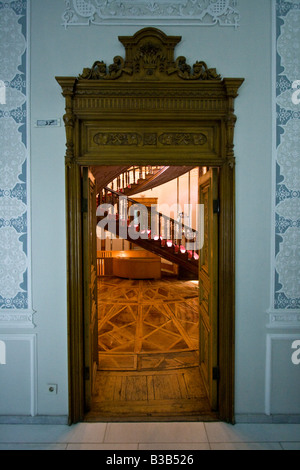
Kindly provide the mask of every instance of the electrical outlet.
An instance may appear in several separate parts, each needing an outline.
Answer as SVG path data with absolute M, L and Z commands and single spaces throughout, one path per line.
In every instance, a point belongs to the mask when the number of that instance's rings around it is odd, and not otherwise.
M 48 392 L 49 394 L 53 394 L 53 395 L 57 394 L 58 390 L 58 388 L 57 384 L 48 384 L 47 387 L 48 388 Z

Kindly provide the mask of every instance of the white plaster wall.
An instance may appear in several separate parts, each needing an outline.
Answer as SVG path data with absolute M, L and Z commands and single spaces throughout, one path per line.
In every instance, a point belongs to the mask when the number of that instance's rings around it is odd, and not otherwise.
M 244 77 L 245 81 L 236 102 L 237 121 L 235 143 L 237 181 L 236 186 L 237 224 L 236 237 L 237 257 L 236 304 L 236 413 L 241 414 L 265 412 L 266 312 L 270 304 L 271 258 L 272 130 L 271 97 L 271 0 L 239 0 L 241 23 L 239 29 L 215 27 L 161 27 L 166 34 L 182 34 L 182 41 L 177 50 L 177 55 L 184 55 L 191 64 L 198 60 L 205 60 L 209 67 L 214 67 L 225 77 Z M 133 35 L 141 26 L 110 27 L 106 26 L 75 27 L 65 30 L 61 25 L 61 16 L 64 4 L 61 0 L 31 0 L 31 147 L 32 249 L 32 284 L 36 342 L 37 376 L 37 415 L 68 415 L 67 360 L 66 254 L 64 165 L 65 143 L 64 128 L 40 129 L 32 127 L 35 119 L 62 118 L 64 111 L 64 100 L 54 76 L 75 76 L 98 59 L 110 64 L 115 55 L 124 55 L 123 46 L 118 42 L 117 35 Z M 58 395 L 47 393 L 47 383 L 58 383 Z M 276 412 L 280 408 L 276 400 Z

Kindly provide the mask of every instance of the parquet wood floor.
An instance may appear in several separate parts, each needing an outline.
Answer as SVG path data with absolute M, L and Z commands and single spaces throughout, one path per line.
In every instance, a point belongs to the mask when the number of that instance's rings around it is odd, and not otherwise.
M 195 282 L 170 279 L 153 280 L 129 280 L 117 278 L 100 278 L 98 286 L 99 326 L 98 330 L 99 364 L 92 410 L 87 416 L 88 421 L 107 420 L 170 420 L 185 419 L 196 420 L 204 417 L 211 418 L 210 408 L 198 366 L 199 333 L 198 286 Z
M 206 394 L 200 375 L 198 366 L 184 369 L 159 371 L 119 372 L 99 372 L 96 385 L 96 393 L 92 413 L 111 418 L 159 418 L 169 418 L 181 416 L 197 416 L 210 413 L 210 409 Z
M 99 282 L 98 296 L 99 314 L 99 334 L 98 338 L 99 352 L 99 370 L 137 370 L 179 368 L 187 366 L 196 366 L 198 362 L 199 334 L 198 285 L 191 281 L 181 281 L 169 279 L 155 280 L 130 280 L 115 278 L 102 278 Z

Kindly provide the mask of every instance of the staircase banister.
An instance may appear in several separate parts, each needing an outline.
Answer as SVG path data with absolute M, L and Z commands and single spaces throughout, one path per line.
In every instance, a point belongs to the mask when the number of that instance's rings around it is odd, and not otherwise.
M 166 215 L 151 208 L 150 212 L 160 217 L 162 217 L 171 221 L 182 228 L 188 231 L 192 231 L 195 235 L 199 234 L 197 230 L 190 227 L 181 222 L 179 222 L 176 220 Z M 137 204 L 141 204 L 135 200 L 128 197 L 123 194 L 111 189 L 112 188 L 104 187 L 104 190 L 113 194 L 118 198 L 122 197 L 133 204 Z M 149 212 L 149 208 L 147 207 L 148 212 Z

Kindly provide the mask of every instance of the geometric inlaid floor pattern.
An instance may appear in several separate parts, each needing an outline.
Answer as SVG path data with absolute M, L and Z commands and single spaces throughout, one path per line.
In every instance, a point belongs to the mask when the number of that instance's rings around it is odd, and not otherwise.
M 99 279 L 98 288 L 98 326 L 99 370 L 145 370 L 177 368 L 196 366 L 198 361 L 199 338 L 198 284 L 193 281 L 179 281 L 175 279 L 147 280 L 131 280 L 107 277 Z
M 98 331 L 99 363 L 92 408 L 86 416 L 87 421 L 107 421 L 188 420 L 211 419 L 211 412 L 204 385 L 200 373 L 198 364 L 199 336 L 198 283 L 167 278 L 159 280 L 130 280 L 108 277 L 99 279 L 98 288 Z

